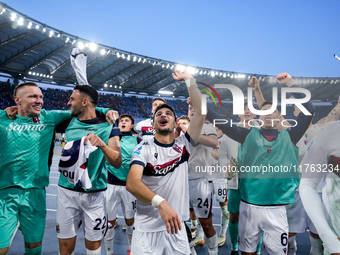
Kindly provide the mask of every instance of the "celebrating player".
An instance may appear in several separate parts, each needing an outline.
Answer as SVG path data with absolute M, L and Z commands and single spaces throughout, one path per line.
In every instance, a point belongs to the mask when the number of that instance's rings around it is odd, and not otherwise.
M 132 240 L 132 245 L 131 254 L 190 254 L 189 246 L 187 236 L 183 222 L 188 219 L 189 206 L 188 179 L 187 162 L 190 155 L 189 137 L 194 143 L 197 142 L 201 131 L 204 120 L 200 110 L 201 102 L 201 95 L 197 87 L 195 80 L 188 72 L 181 72 L 176 70 L 173 76 L 175 80 L 186 82 L 192 103 L 197 109 L 195 116 L 191 119 L 190 128 L 185 134 L 175 139 L 174 133 L 176 118 L 175 112 L 173 108 L 167 104 L 163 104 L 157 107 L 154 116 L 154 126 L 156 133 L 154 139 L 149 139 L 140 143 L 135 149 L 131 161 L 131 166 L 127 181 L 127 190 L 137 197 L 137 208 L 135 220 L 135 229 Z
M 77 234 L 76 233 L 82 223 L 84 225 L 86 254 L 89 255 L 101 255 L 101 241 L 106 231 L 107 225 L 106 201 L 105 192 L 107 185 L 107 170 L 105 166 L 106 161 L 111 165 L 117 168 L 121 166 L 122 160 L 118 137 L 113 135 L 112 126 L 104 118 L 96 117 L 95 108 L 98 102 L 98 92 L 92 87 L 88 85 L 79 85 L 75 87 L 68 103 L 71 109 L 71 115 L 75 117 L 71 121 L 66 130 L 66 137 L 71 146 L 65 145 L 59 166 L 67 169 L 66 171 L 62 171 L 63 175 L 60 175 L 57 196 L 57 234 L 59 241 L 59 249 L 61 255 L 66 255 L 73 254 L 75 247 Z M 75 164 L 83 154 L 80 153 L 83 139 L 85 136 L 84 145 L 90 142 L 92 146 L 97 146 L 100 148 L 89 154 L 86 168 L 89 182 L 89 186 L 84 185 L 84 183 L 71 183 L 67 177 L 72 176 L 72 171 L 77 171 L 74 168 Z
M 136 208 L 136 198 L 131 195 L 131 193 L 126 190 L 126 180 L 130 167 L 130 160 L 134 149 L 141 139 L 132 135 L 132 131 L 134 126 L 134 119 L 132 115 L 128 114 L 121 114 L 119 118 L 119 129 L 121 133 L 120 145 L 122 153 L 122 166 L 118 169 L 109 165 L 108 166 L 109 171 L 108 174 L 108 186 L 106 196 L 108 216 L 108 221 L 111 225 L 108 230 L 105 236 L 105 242 L 107 251 L 107 255 L 113 255 L 113 241 L 115 234 L 114 226 L 116 223 L 116 216 L 120 203 L 122 206 L 126 224 L 127 226 L 126 230 L 128 241 L 128 254 L 130 253 L 131 247 L 131 242 L 133 230 L 134 216 Z
M 279 123 L 274 119 L 280 119 L 280 113 L 277 108 L 273 113 L 260 116 L 263 125 L 261 129 L 253 128 L 249 130 L 241 127 L 216 124 L 223 132 L 233 139 L 241 143 L 240 151 L 238 155 L 238 162 L 240 169 L 244 169 L 240 173 L 240 187 L 241 200 L 239 221 L 240 249 L 243 254 L 257 254 L 255 253 L 263 231 L 263 241 L 269 254 L 280 254 L 287 252 L 288 236 L 288 225 L 285 204 L 289 204 L 294 202 L 294 194 L 299 182 L 299 176 L 298 172 L 272 171 L 260 171 L 261 166 L 277 168 L 290 166 L 297 168 L 298 150 L 296 145 L 309 126 L 312 116 L 300 113 L 297 119 L 297 126 L 288 130 L 278 131 Z M 282 73 L 277 76 L 277 81 L 288 86 L 292 86 L 294 82 L 290 75 L 286 73 Z M 312 114 L 314 113 L 314 108 L 311 102 L 307 102 L 302 105 Z M 211 121 L 220 118 L 209 110 L 207 118 Z M 272 108 L 272 103 L 266 102 L 262 105 L 261 110 L 268 110 Z M 293 93 L 295 99 L 302 96 L 298 93 Z M 260 169 L 259 171 L 244 171 L 247 169 L 256 169 Z M 250 231 L 249 225 L 253 226 Z

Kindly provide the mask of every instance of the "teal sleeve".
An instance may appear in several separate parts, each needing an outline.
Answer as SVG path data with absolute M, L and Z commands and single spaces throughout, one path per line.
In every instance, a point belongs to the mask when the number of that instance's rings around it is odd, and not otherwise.
M 63 122 L 64 121 L 72 118 L 70 110 L 66 111 L 56 110 L 52 110 L 50 111 L 46 111 L 46 112 L 51 118 L 53 122 L 57 125 Z

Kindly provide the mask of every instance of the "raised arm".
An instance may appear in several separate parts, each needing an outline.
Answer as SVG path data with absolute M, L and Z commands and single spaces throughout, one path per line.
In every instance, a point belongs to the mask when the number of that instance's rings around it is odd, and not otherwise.
M 180 81 L 185 81 L 186 85 L 187 85 L 191 103 L 195 110 L 195 114 L 190 121 L 190 125 L 187 131 L 194 143 L 196 143 L 199 139 L 204 122 L 205 118 L 206 117 L 202 115 L 201 107 L 202 109 L 202 101 L 201 94 L 196 84 L 196 79 L 194 79 L 190 73 L 186 71 L 183 72 L 176 70 L 175 71 L 172 75 L 175 80 Z
M 339 96 L 337 105 L 335 106 L 327 116 L 321 119 L 316 123 L 320 128 L 324 126 L 325 124 L 329 122 L 338 120 L 340 117 L 340 96 Z
M 295 144 L 299 141 L 304 134 L 308 128 L 312 120 L 315 109 L 311 101 L 301 104 L 312 114 L 310 115 L 306 115 L 302 112 L 301 111 L 296 120 L 297 124 L 295 127 L 293 127 L 289 128 L 288 132 L 289 132 L 292 142 Z M 291 74 L 285 73 L 281 73 L 276 77 L 279 84 L 285 85 L 288 87 L 294 87 L 298 88 L 298 86 L 294 85 L 294 81 L 290 75 Z M 291 94 L 295 97 L 293 98 L 304 98 L 304 94 L 300 93 L 293 93 Z
M 263 96 L 262 92 L 260 88 L 260 84 L 258 79 L 257 78 L 253 76 L 248 83 L 251 88 L 252 86 L 253 91 L 254 91 L 257 103 L 260 109 L 265 100 Z

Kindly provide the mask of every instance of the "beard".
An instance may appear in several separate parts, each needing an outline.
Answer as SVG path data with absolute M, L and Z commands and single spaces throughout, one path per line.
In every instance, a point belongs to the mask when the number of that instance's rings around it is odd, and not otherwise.
M 157 133 L 163 136 L 166 136 L 172 133 L 174 131 L 169 130 L 171 129 L 169 128 L 165 129 L 160 130 L 162 129 L 160 129 L 156 130 Z

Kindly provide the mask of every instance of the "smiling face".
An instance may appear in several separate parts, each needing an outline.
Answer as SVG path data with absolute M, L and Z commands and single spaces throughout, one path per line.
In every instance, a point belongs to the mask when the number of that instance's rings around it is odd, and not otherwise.
M 76 117 L 77 117 L 84 111 L 83 102 L 84 104 L 83 99 L 84 99 L 82 95 L 79 90 L 74 90 L 67 105 L 71 108 L 71 116 Z
M 263 123 L 263 128 L 268 129 L 277 129 L 280 122 L 281 121 L 277 121 L 280 120 L 281 115 L 277 108 L 273 113 L 265 115 L 261 115 L 260 118 L 260 120 L 262 120 L 264 124 Z M 268 110 L 273 106 L 270 104 L 266 104 L 268 105 L 264 105 L 261 110 Z
M 156 132 L 157 133 L 161 135 L 165 136 L 174 132 L 175 124 L 175 117 L 173 113 L 170 109 L 166 108 L 161 108 L 155 113 L 154 120 L 154 128 Z
M 130 132 L 134 126 L 132 123 L 131 119 L 127 117 L 122 117 L 119 122 L 119 126 L 118 126 L 120 131 L 123 132 Z
M 35 117 L 39 115 L 43 106 L 43 95 L 39 87 L 35 86 L 23 86 L 18 89 L 14 98 L 15 101 L 18 107 L 18 115 L 25 117 Z

